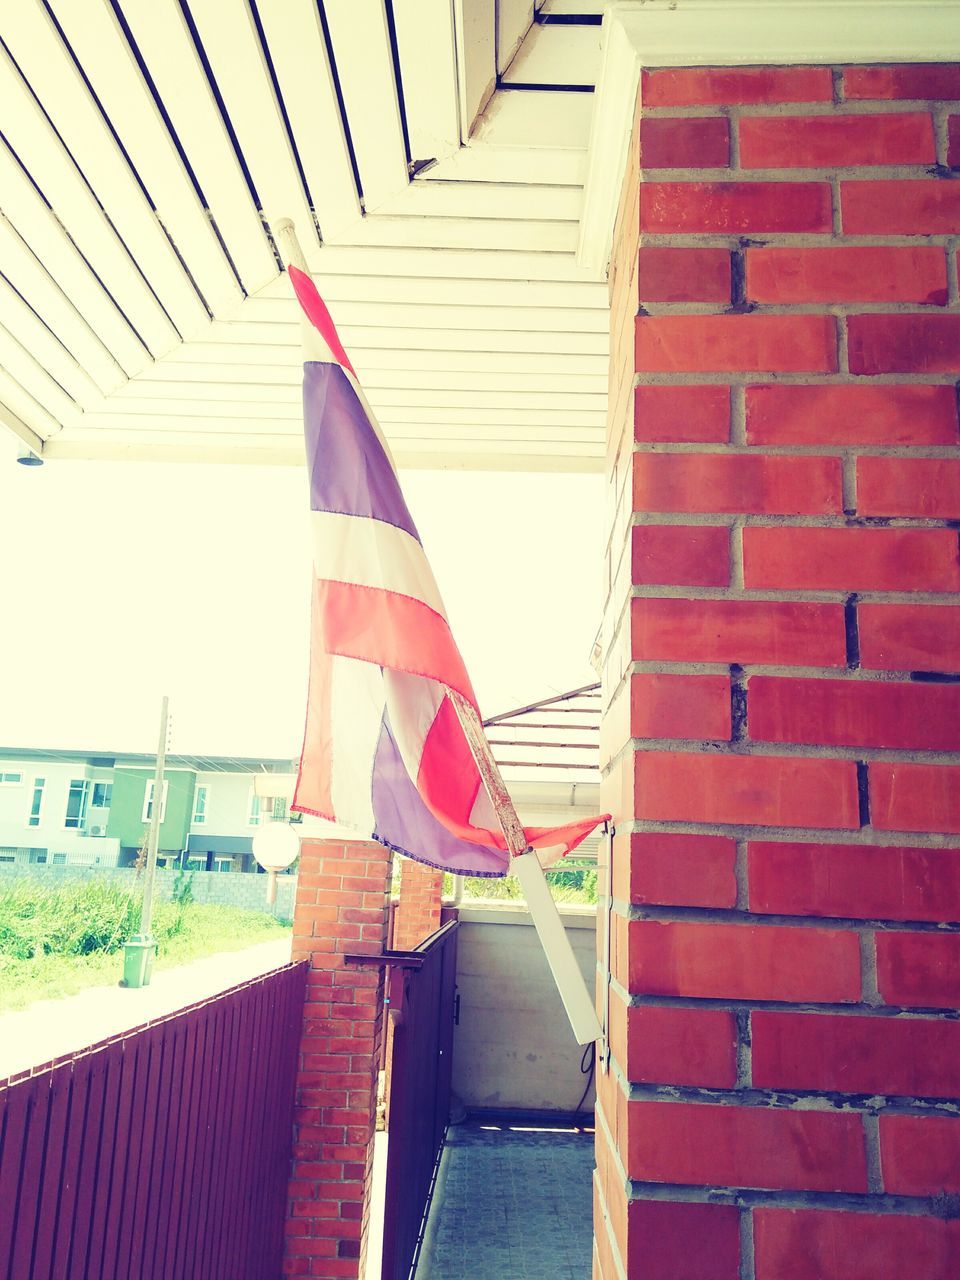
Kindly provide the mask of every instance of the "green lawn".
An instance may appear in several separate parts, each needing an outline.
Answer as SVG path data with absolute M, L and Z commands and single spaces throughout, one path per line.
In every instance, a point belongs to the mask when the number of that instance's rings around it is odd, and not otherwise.
M 39 880 L 21 880 L 0 892 L 0 1012 L 21 1009 L 36 1001 L 69 995 L 88 987 L 118 983 L 122 973 L 124 943 L 139 925 L 139 904 L 121 889 L 104 882 L 84 881 L 49 889 Z M 155 968 L 164 969 L 216 953 L 233 951 L 284 936 L 290 925 L 261 912 L 214 905 L 203 905 L 189 901 L 155 904 L 153 932 L 159 943 Z

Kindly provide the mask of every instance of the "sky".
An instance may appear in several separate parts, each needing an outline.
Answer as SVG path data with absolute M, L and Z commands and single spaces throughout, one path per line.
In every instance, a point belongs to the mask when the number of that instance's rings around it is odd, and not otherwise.
M 298 468 L 63 462 L 32 468 L 16 465 L 14 444 L 1 440 L 0 462 L 0 746 L 154 752 L 161 696 L 170 695 L 174 753 L 293 758 L 299 754 L 305 708 L 309 623 L 310 551 L 305 475 Z M 596 679 L 588 661 L 600 619 L 602 480 L 599 476 L 404 470 L 401 480 L 485 716 L 532 702 Z

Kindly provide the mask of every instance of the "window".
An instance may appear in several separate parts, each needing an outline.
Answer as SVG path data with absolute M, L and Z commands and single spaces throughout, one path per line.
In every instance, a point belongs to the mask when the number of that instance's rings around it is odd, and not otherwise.
M 185 868 L 190 871 L 207 871 L 207 858 L 205 854 L 197 854 L 195 855 L 188 855 L 185 862 Z
M 251 787 L 249 795 L 248 816 L 248 825 L 255 826 L 260 824 L 261 820 L 261 814 L 262 800 Z
M 16 856 L 11 854 L 0 853 L 0 863 L 16 863 Z
M 146 783 L 142 813 L 142 822 L 148 822 L 152 820 L 155 781 L 151 779 Z M 162 796 L 160 810 L 160 822 L 165 821 L 169 783 L 168 779 L 163 781 Z
M 273 807 L 272 814 L 273 820 L 282 821 L 286 820 L 287 814 L 287 801 L 283 796 L 278 796 L 273 799 Z
M 92 798 L 91 803 L 93 807 L 102 808 L 109 808 L 112 802 L 112 783 L 104 782 L 94 782 L 93 787 Z
M 52 855 L 51 865 L 65 865 L 67 861 L 67 854 L 64 852 L 54 852 Z
M 232 871 L 233 865 L 233 857 L 214 857 L 214 864 L 213 868 L 215 872 L 222 873 L 228 873 Z
M 196 787 L 194 799 L 194 808 L 192 818 L 192 823 L 196 825 L 203 825 L 206 821 L 208 790 L 208 785 L 202 784 Z
M 34 779 L 33 792 L 30 811 L 28 821 L 28 826 L 33 827 L 39 827 L 40 821 L 45 780 L 42 776 Z
M 21 784 L 23 776 L 21 772 L 13 772 L 8 771 L 4 772 L 0 772 L 0 786 L 16 786 Z
M 89 794 L 89 781 L 85 779 L 71 780 L 69 788 L 66 814 L 64 826 L 68 828 L 82 828 L 85 820 Z

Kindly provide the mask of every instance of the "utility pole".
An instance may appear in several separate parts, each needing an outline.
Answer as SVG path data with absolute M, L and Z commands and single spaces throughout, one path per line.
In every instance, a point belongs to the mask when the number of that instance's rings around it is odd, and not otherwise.
M 144 871 L 143 895 L 139 933 L 131 937 L 125 946 L 123 986 L 131 987 L 149 986 L 157 942 L 151 934 L 154 885 L 163 799 L 164 771 L 168 732 L 169 701 L 166 695 L 162 697 L 161 718 L 147 847 L 147 856 Z

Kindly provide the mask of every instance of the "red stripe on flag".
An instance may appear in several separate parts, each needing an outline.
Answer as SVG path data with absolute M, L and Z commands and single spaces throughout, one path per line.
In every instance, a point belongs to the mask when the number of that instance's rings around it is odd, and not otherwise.
M 294 266 L 287 266 L 288 273 L 301 307 L 311 323 L 319 332 L 330 349 L 335 359 L 355 377 L 355 371 L 342 345 L 332 318 L 311 277 Z
M 332 731 L 332 688 L 333 666 L 330 654 L 317 643 L 311 644 L 306 723 L 298 777 L 291 808 L 335 821 L 332 793 L 333 736 Z M 313 627 L 315 632 L 320 608 L 317 588 L 319 584 L 315 583 L 312 603 Z
M 316 582 L 317 624 L 317 643 L 330 652 L 371 662 L 379 666 L 431 678 L 456 690 L 475 704 L 476 700 L 470 681 L 446 620 L 424 603 L 411 597 L 373 587 L 323 579 Z
M 482 783 L 478 770 L 451 700 L 445 696 L 425 739 L 416 784 L 421 796 L 429 809 L 454 835 L 471 842 L 506 849 L 506 843 L 500 831 L 489 831 L 470 825 L 470 815 Z

